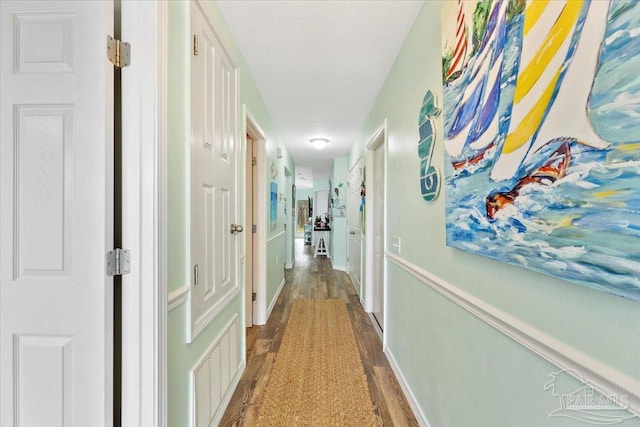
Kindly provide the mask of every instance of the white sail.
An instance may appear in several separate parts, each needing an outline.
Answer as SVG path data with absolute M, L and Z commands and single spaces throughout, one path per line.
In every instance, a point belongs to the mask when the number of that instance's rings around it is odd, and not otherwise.
M 593 46 L 600 46 L 604 33 L 608 14 L 609 0 L 598 0 L 586 5 L 589 9 L 574 52 L 570 54 L 572 37 L 577 28 L 584 1 L 568 0 L 544 2 L 529 0 L 526 7 L 520 67 L 518 73 L 509 129 L 500 154 L 492 168 L 491 179 L 496 181 L 511 179 L 519 172 L 523 163 L 539 148 L 551 141 L 562 139 L 575 140 L 581 143 L 603 149 L 608 146 L 592 129 L 588 115 L 588 100 L 595 75 L 600 51 Z
M 478 114 L 473 119 L 470 115 L 481 111 L 487 102 L 492 87 L 499 75 L 502 65 L 504 40 L 499 39 L 502 28 L 505 24 L 508 1 L 497 1 L 492 4 L 489 16 L 493 16 L 494 25 L 487 33 L 482 43 L 482 47 L 473 60 L 468 80 L 461 99 L 458 103 L 459 107 L 456 118 L 449 133 L 445 138 L 444 145 L 446 151 L 453 158 L 459 158 L 468 144 L 475 143 L 474 146 L 486 147 L 497 133 L 497 127 L 498 113 L 494 118 L 496 126 L 490 126 L 488 130 L 494 132 L 490 139 L 487 132 L 471 142 L 468 135 L 478 119 Z M 458 128 L 456 121 L 460 119 L 459 115 L 466 115 L 468 119 L 462 128 Z M 495 99 L 496 105 L 499 100 Z M 487 137 L 491 140 L 486 142 Z
M 488 47 L 487 50 L 479 60 L 479 69 L 477 72 L 477 78 L 470 81 L 463 94 L 463 96 L 460 102 L 464 107 L 467 104 L 474 93 L 483 90 L 479 86 L 485 83 L 485 78 L 490 66 L 489 53 L 490 49 Z M 444 139 L 444 144 L 445 149 L 451 157 L 456 158 L 461 154 L 465 146 L 470 129 L 473 121 L 469 120 L 467 124 L 455 135 Z

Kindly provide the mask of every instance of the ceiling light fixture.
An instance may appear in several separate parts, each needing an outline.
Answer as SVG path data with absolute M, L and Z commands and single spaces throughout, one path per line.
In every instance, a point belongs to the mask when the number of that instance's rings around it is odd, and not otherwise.
M 314 147 L 315 148 L 319 150 L 324 148 L 325 146 L 329 141 L 327 138 L 312 138 L 311 140 L 310 138 L 310 143 L 312 143 Z

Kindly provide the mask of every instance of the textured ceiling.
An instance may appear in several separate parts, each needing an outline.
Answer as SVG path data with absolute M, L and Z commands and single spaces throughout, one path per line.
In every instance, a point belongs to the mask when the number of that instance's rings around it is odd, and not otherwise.
M 346 0 L 249 1 L 241 0 L 218 0 L 218 5 L 258 87 L 284 142 L 298 167 L 304 167 L 306 181 L 327 178 L 333 159 L 347 155 L 353 142 L 357 137 L 383 83 L 402 45 L 422 6 L 424 1 Z M 315 150 L 308 140 L 314 137 L 325 137 L 331 140 L 324 150 Z

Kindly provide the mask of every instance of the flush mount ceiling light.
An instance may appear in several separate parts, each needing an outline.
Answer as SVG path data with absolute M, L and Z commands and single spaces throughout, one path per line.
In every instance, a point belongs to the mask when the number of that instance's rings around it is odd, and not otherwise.
M 312 143 L 314 147 L 315 148 L 319 150 L 324 148 L 325 146 L 329 141 L 327 138 L 312 138 L 311 140 L 310 138 L 310 143 Z

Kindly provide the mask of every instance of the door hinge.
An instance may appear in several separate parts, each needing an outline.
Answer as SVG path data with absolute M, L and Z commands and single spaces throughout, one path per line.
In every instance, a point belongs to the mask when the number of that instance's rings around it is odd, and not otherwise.
M 118 276 L 130 273 L 130 251 L 127 249 L 123 249 L 117 248 L 107 252 L 106 261 L 107 262 L 106 269 L 108 276 Z
M 257 164 L 257 159 L 256 157 L 252 157 L 252 158 L 251 162 L 252 166 L 256 166 Z
M 193 54 L 194 56 L 198 56 L 198 35 L 194 35 L 193 38 Z
M 252 301 L 256 301 L 256 293 L 254 292 L 252 292 Z
M 114 38 L 109 34 L 107 37 L 107 54 L 108 58 L 113 65 L 118 68 L 123 68 L 129 66 L 131 62 L 131 47 L 130 43 L 121 41 Z
M 252 225 L 252 233 L 257 233 L 257 227 L 254 223 L 254 225 Z

